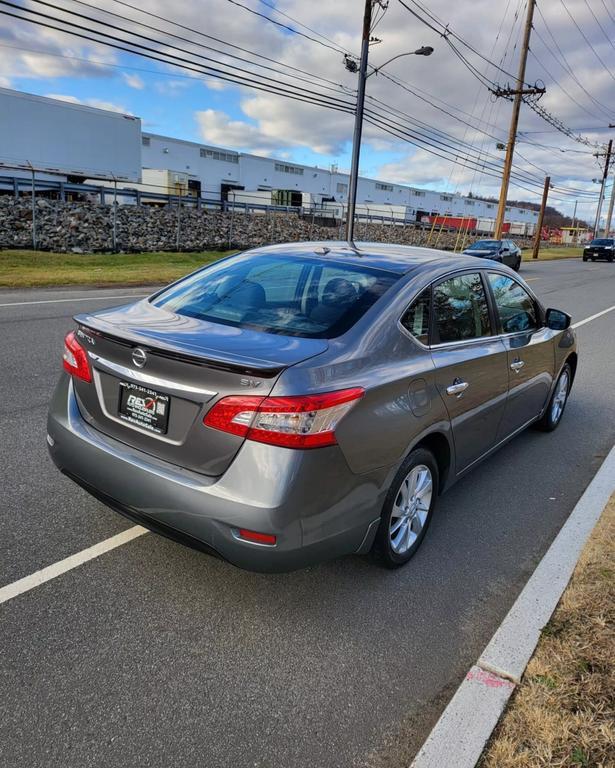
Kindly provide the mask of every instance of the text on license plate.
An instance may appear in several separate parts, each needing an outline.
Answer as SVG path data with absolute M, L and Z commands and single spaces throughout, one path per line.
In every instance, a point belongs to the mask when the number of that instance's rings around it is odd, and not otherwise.
M 167 434 L 170 405 L 170 397 L 145 387 L 132 383 L 121 381 L 118 414 L 119 418 L 134 425 L 158 434 Z

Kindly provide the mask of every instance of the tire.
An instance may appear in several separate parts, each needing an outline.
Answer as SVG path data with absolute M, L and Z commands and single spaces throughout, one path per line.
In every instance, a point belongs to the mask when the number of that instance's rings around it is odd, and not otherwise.
M 518 259 L 520 260 L 518 260 L 513 268 L 515 272 L 519 272 L 520 271 L 521 263 L 521 258 Z
M 542 431 L 549 432 L 555 430 L 561 421 L 567 402 L 572 382 L 572 371 L 570 366 L 567 362 L 561 371 L 557 381 L 545 412 L 541 419 L 536 423 L 536 427 Z M 562 390 L 564 376 L 566 378 L 565 391 Z M 559 403 L 559 406 L 555 404 L 557 399 Z
M 432 518 L 437 501 L 439 482 L 439 472 L 437 463 L 432 453 L 426 449 L 418 448 L 411 452 L 398 471 L 392 483 L 384 503 L 380 523 L 371 552 L 373 558 L 382 566 L 393 569 L 405 565 L 420 547 Z
M 587 260 L 588 260 L 586 256 L 583 256 L 582 259 L 583 262 L 587 262 Z

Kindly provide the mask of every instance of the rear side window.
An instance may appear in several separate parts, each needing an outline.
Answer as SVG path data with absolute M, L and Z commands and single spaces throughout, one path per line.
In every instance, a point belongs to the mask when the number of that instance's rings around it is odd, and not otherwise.
M 408 309 L 402 318 L 401 322 L 405 329 L 414 337 L 423 344 L 427 345 L 429 341 L 429 323 L 431 300 L 431 288 L 427 288 L 418 296 Z
M 222 261 L 198 272 L 166 290 L 153 299 L 151 303 L 180 315 L 236 327 L 246 327 L 270 333 L 313 338 L 333 338 L 346 332 L 400 277 L 395 273 L 370 267 L 303 256 L 262 253 L 239 255 Z
M 487 336 L 491 334 L 488 305 L 481 277 L 477 272 L 458 276 L 444 281 L 433 287 L 433 295 L 435 330 L 435 343 L 444 343 L 462 341 Z
M 508 276 L 496 273 L 489 273 L 488 277 L 495 301 L 496 309 L 499 316 L 503 333 L 511 333 L 527 331 L 539 327 L 536 303 L 521 285 Z

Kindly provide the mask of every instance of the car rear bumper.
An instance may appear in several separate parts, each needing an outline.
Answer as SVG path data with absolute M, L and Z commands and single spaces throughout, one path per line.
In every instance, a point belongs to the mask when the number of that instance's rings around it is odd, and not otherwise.
M 51 457 L 60 470 L 110 507 L 131 519 L 159 533 L 199 549 L 217 554 L 238 567 L 264 572 L 289 571 L 345 554 L 367 551 L 375 533 L 384 493 L 384 472 L 367 475 L 352 474 L 338 446 L 306 451 L 292 450 L 246 441 L 231 465 L 221 477 L 209 477 L 169 464 L 106 435 L 91 426 L 81 417 L 70 377 L 63 373 L 52 400 L 48 420 L 48 443 Z M 236 539 L 240 527 L 277 536 L 276 546 L 251 543 Z

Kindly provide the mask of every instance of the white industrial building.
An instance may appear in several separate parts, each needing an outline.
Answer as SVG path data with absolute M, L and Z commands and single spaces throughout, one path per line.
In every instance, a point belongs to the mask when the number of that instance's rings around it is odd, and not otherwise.
M 240 203 L 271 204 L 309 207 L 330 201 L 343 205 L 347 203 L 348 187 L 348 175 L 335 170 L 297 164 L 289 161 L 243 153 L 218 147 L 142 132 L 142 165 L 146 181 L 147 169 L 170 169 L 187 185 L 191 181 L 193 190 L 200 188 L 201 197 L 212 199 L 233 200 Z M 494 218 L 497 211 L 497 204 L 450 193 L 444 193 L 378 180 L 360 177 L 357 198 L 360 208 L 367 208 L 375 215 L 383 215 L 391 207 L 397 210 L 402 206 L 406 212 L 406 220 L 416 220 L 427 214 L 435 214 L 457 217 Z M 539 214 L 533 209 L 507 208 L 506 221 L 534 224 Z M 167 191 L 172 194 L 178 192 L 172 188 Z
M 165 203 L 168 195 L 193 197 L 203 204 L 230 203 L 233 207 L 262 209 L 266 206 L 291 206 L 295 208 L 322 209 L 325 216 L 343 220 L 348 197 L 349 177 L 335 168 L 322 168 L 144 132 L 139 118 L 68 102 L 0 88 L 0 192 L 19 194 L 20 190 L 27 191 L 26 178 L 35 186 L 36 191 L 54 194 L 54 188 L 64 195 L 64 184 L 73 184 L 71 194 L 80 194 L 75 185 L 85 182 L 97 189 L 101 200 L 108 201 L 109 195 L 103 187 L 137 190 L 139 195 L 120 194 L 119 203 Z M 488 231 L 497 211 L 496 203 L 362 177 L 358 183 L 357 212 L 359 216 L 374 216 L 396 221 L 422 221 L 445 216 L 467 221 L 471 219 L 482 222 L 483 231 Z M 515 234 L 530 234 L 538 218 L 537 210 L 507 207 L 506 220 Z

